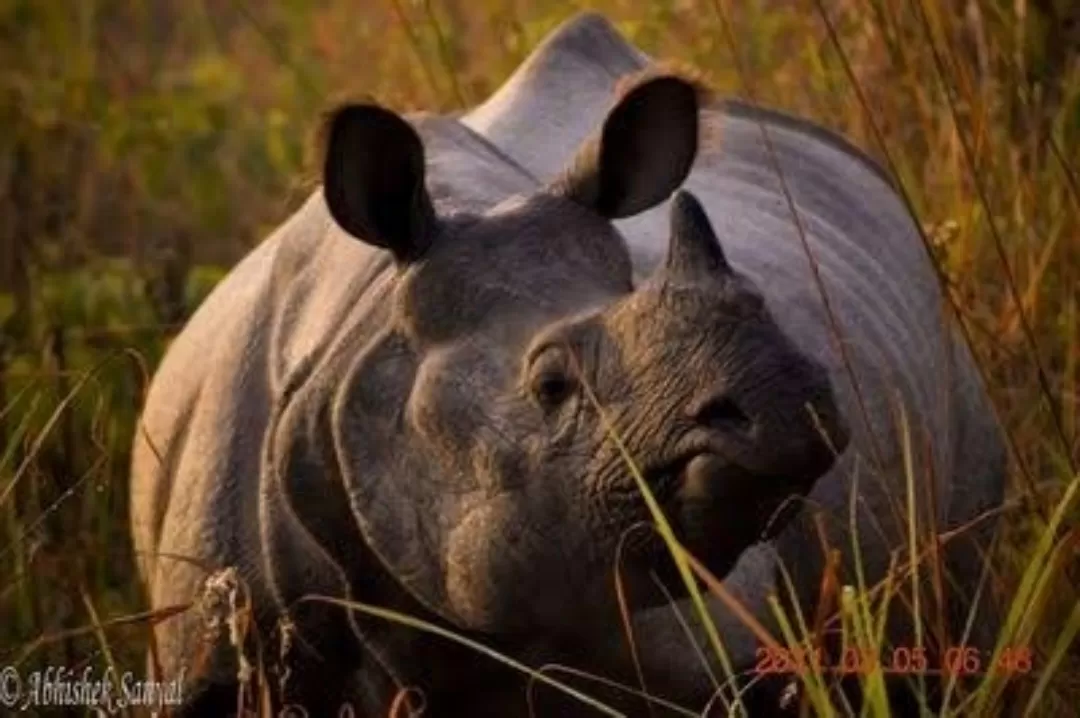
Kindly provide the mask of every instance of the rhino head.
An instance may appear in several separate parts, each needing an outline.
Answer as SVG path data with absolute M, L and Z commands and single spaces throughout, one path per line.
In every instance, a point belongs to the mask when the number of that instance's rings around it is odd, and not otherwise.
M 703 210 L 689 193 L 680 193 L 673 204 L 669 257 L 656 275 L 635 288 L 630 253 L 611 221 L 653 207 L 669 197 L 688 174 L 697 152 L 699 96 L 696 86 L 675 76 L 652 76 L 630 86 L 558 180 L 478 214 L 439 214 L 425 184 L 425 151 L 419 135 L 404 119 L 376 105 L 346 105 L 327 117 L 322 190 L 332 218 L 355 239 L 388 250 L 395 261 L 380 304 L 386 315 L 376 336 L 362 345 L 335 394 L 332 418 L 335 459 L 364 539 L 400 582 L 431 609 L 464 629 L 500 633 L 582 626 L 612 594 L 616 552 L 623 537 L 649 519 L 627 452 L 691 552 L 722 576 L 746 547 L 760 539 L 777 507 L 789 496 L 805 494 L 847 442 L 825 370 L 798 350 L 771 319 L 759 291 L 728 264 Z M 627 539 L 619 566 L 625 579 L 643 586 L 670 571 L 670 559 L 658 538 Z

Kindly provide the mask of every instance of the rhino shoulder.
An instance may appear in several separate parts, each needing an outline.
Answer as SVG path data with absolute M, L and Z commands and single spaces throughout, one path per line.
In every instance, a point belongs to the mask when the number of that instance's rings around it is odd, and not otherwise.
M 251 418 L 266 414 L 269 393 L 268 376 L 271 316 L 276 283 L 284 276 L 298 272 L 298 259 L 318 235 L 317 200 L 312 196 L 303 207 L 236 265 L 205 299 L 167 349 L 147 392 L 133 448 L 132 465 L 133 492 L 141 497 L 133 501 L 133 518 L 137 543 L 143 548 L 154 546 L 180 464 L 210 455 L 206 447 L 217 442 L 244 440 L 231 427 L 240 415 Z

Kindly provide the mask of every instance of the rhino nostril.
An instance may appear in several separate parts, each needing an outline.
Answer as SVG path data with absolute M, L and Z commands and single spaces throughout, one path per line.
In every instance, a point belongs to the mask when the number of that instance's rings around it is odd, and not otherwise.
M 709 400 L 702 405 L 693 414 L 693 418 L 697 423 L 714 430 L 725 431 L 745 431 L 749 429 L 752 423 L 748 415 L 740 409 L 738 405 L 728 397 L 721 396 Z

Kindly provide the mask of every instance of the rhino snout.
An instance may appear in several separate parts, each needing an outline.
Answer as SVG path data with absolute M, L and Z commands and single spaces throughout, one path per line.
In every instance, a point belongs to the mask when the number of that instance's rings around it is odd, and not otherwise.
M 741 447 L 740 458 L 742 464 L 759 476 L 772 476 L 789 485 L 799 494 L 808 494 L 818 479 L 830 470 L 849 443 L 849 429 L 831 398 L 824 400 L 820 399 L 797 401 L 764 412 L 756 423 L 754 437 Z
M 787 477 L 794 485 L 808 484 L 803 491 L 808 491 L 816 479 L 829 470 L 849 442 L 849 430 L 829 391 L 814 390 L 799 393 L 799 397 L 780 405 L 766 397 L 751 396 L 739 397 L 725 390 L 709 393 L 691 403 L 686 412 L 698 430 L 708 437 L 708 443 L 717 447 L 716 453 L 730 457 L 731 461 L 756 474 Z
M 743 548 L 763 538 L 771 538 L 778 534 L 789 522 L 818 479 L 830 469 L 849 442 L 849 431 L 829 392 L 811 391 L 781 407 L 774 403 L 766 409 L 755 409 L 754 398 L 716 390 L 692 402 L 687 411 L 695 426 L 693 443 L 662 476 L 676 477 L 667 510 L 685 546 L 719 576 L 728 570 Z

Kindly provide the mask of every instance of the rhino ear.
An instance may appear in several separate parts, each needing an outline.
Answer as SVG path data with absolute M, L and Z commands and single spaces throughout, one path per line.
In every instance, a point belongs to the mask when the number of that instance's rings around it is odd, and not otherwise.
M 400 262 L 415 260 L 426 250 L 434 230 L 435 214 L 425 186 L 425 162 L 423 145 L 415 130 L 401 117 L 389 110 L 373 104 L 350 104 L 337 109 L 328 115 L 323 126 L 323 186 L 326 203 L 333 219 L 347 232 L 360 240 L 390 250 Z
M 634 84 L 623 95 L 607 116 L 599 133 L 588 140 L 580 147 L 571 165 L 555 185 L 559 193 L 611 219 L 629 216 L 645 210 L 663 201 L 684 181 L 690 171 L 698 148 L 699 104 L 700 89 L 695 83 L 677 76 L 661 75 Z

